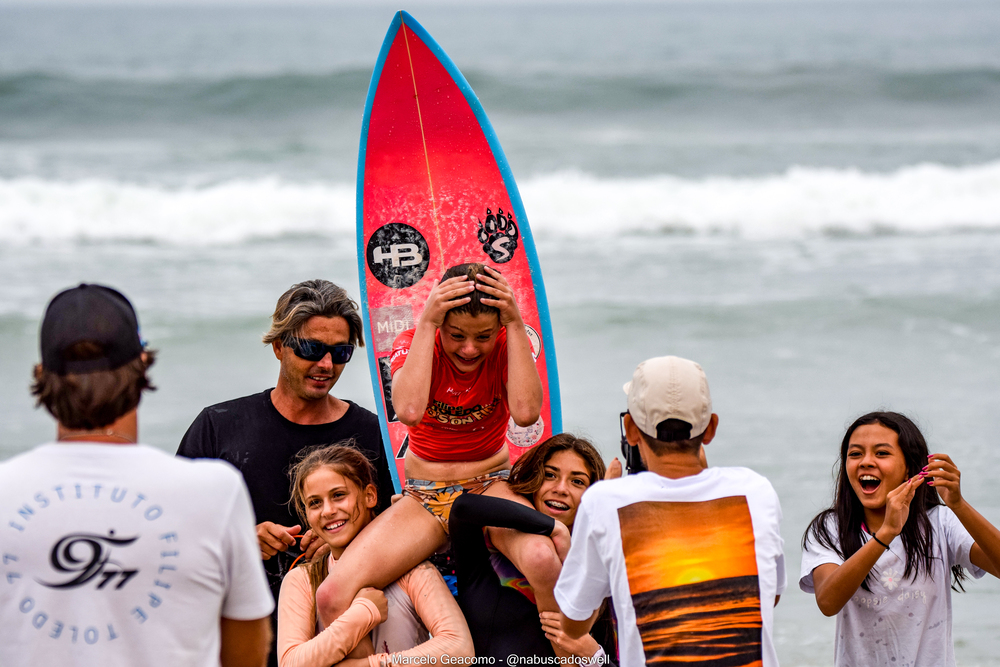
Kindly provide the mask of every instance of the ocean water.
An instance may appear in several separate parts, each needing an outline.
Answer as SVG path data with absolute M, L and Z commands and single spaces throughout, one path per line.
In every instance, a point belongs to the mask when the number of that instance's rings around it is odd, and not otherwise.
M 782 498 L 789 587 L 776 611 L 775 634 L 782 665 L 831 665 L 834 625 L 797 586 L 801 530 L 831 500 L 831 471 L 845 426 L 861 413 L 884 406 L 915 416 L 935 450 L 950 453 L 962 469 L 964 494 L 989 519 L 1000 522 L 1000 118 L 1000 5 L 988 2 L 834 2 L 818 1 L 449 8 L 422 6 L 412 12 L 451 55 L 476 90 L 507 153 L 535 235 L 550 301 L 567 429 L 590 436 L 609 457 L 616 453 L 623 384 L 638 361 L 665 353 L 690 357 L 705 366 L 722 425 L 707 454 L 712 465 L 748 465 L 768 476 Z M 134 299 L 146 337 L 161 353 L 152 377 L 160 389 L 145 398 L 139 417 L 143 439 L 170 452 L 202 406 L 272 386 L 278 365 L 260 339 L 277 296 L 293 282 L 323 276 L 358 294 L 353 188 L 361 117 L 368 79 L 392 13 L 386 8 L 0 8 L 0 458 L 51 438 L 54 426 L 27 393 L 43 306 L 55 291 L 83 280 L 112 283 Z M 959 665 L 1000 665 L 1000 584 L 988 577 L 954 598 L 954 634 Z M 359 362 L 347 368 L 335 392 L 374 408 L 367 365 Z

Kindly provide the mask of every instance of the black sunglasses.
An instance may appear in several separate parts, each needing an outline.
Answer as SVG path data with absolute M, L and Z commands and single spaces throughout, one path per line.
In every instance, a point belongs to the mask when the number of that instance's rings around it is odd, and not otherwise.
M 289 338 L 282 343 L 292 349 L 296 356 L 308 361 L 316 362 L 322 360 L 329 352 L 333 364 L 345 364 L 351 360 L 355 346 L 352 344 L 344 344 L 328 345 L 317 340 L 294 338 Z

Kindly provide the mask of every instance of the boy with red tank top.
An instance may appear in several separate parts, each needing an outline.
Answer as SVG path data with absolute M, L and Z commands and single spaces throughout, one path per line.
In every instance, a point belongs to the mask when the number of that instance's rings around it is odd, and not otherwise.
M 511 464 L 505 438 L 508 420 L 527 427 L 538 419 L 542 402 L 542 387 L 523 322 L 510 286 L 498 270 L 477 263 L 450 268 L 432 289 L 416 328 L 399 335 L 392 350 L 392 403 L 398 419 L 409 427 L 410 444 L 406 456 L 406 484 L 403 498 L 378 517 L 344 552 L 339 566 L 316 592 L 321 621 L 326 625 L 344 611 L 361 587 L 387 585 L 445 544 L 452 500 L 463 493 L 483 493 L 527 504 L 523 498 L 511 492 L 505 482 Z M 551 592 L 562 565 L 551 538 L 498 530 L 493 543 L 523 572 L 536 591 L 539 610 L 558 610 Z

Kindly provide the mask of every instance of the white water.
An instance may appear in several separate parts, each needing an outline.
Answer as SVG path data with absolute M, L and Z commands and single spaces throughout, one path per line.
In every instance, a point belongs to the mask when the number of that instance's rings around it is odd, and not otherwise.
M 604 238 L 635 234 L 723 234 L 752 239 L 793 238 L 823 234 L 924 234 L 960 230 L 1000 230 L 1000 161 L 987 164 L 963 167 L 923 164 L 884 173 L 794 167 L 782 174 L 761 177 L 685 179 L 667 175 L 638 178 L 600 178 L 577 172 L 560 172 L 524 180 L 520 189 L 534 233 L 539 239 Z M 198 246 L 305 235 L 341 238 L 355 234 L 355 192 L 353 183 L 294 183 L 275 178 L 230 181 L 208 186 L 173 188 L 94 179 L 62 182 L 23 177 L 0 180 L 0 241 L 15 244 L 56 241 L 136 241 Z

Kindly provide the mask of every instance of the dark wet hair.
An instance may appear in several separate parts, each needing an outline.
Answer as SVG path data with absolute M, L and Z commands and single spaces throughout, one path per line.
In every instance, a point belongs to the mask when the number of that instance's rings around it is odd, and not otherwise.
M 589 486 L 602 479 L 606 471 L 606 467 L 601 456 L 592 443 L 587 440 L 568 433 L 562 433 L 551 437 L 523 453 L 513 465 L 508 480 L 508 484 L 511 490 L 530 499 L 541 487 L 544 481 L 545 465 L 553 455 L 561 451 L 570 451 L 580 456 L 584 462 L 590 477 Z
M 494 314 L 499 318 L 499 310 L 495 307 L 481 303 L 482 298 L 491 298 L 486 293 L 477 289 L 472 292 L 459 298 L 470 297 L 470 301 L 466 304 L 455 307 L 449 310 L 449 314 L 467 314 L 473 317 L 483 314 Z M 479 263 L 468 263 L 450 267 L 442 276 L 441 282 L 459 276 L 465 276 L 476 284 L 476 275 L 488 275 L 483 264 Z
M 704 442 L 705 431 L 691 439 L 690 434 L 693 425 L 685 421 L 671 418 L 658 423 L 656 437 L 647 434 L 640 430 L 641 436 L 654 455 L 659 456 L 674 452 L 681 453 L 697 453 Z
M 802 538 L 803 550 L 810 539 L 833 550 L 846 561 L 863 546 L 862 534 L 864 518 L 864 509 L 848 479 L 846 467 L 847 455 L 852 435 L 861 426 L 878 424 L 895 432 L 906 463 L 908 478 L 916 475 L 926 466 L 929 453 L 926 441 L 916 424 L 904 415 L 894 412 L 876 411 L 861 416 L 850 425 L 842 441 L 839 463 L 835 465 L 836 486 L 833 506 L 820 513 L 813 519 Z M 931 576 L 931 569 L 934 558 L 934 537 L 927 511 L 943 503 L 936 490 L 925 483 L 916 488 L 907 520 L 900 535 L 905 549 L 906 561 L 903 577 L 914 579 L 922 573 Z M 966 575 L 962 567 L 957 565 L 952 568 L 955 590 L 964 590 L 961 583 Z M 870 582 L 875 575 L 870 571 L 861 587 L 871 593 Z M 828 522 L 831 516 L 836 520 L 836 535 L 832 534 Z

